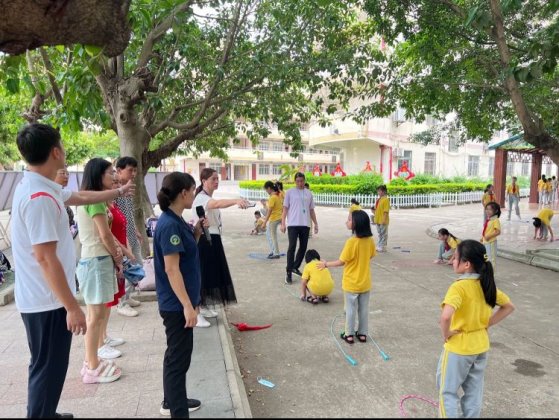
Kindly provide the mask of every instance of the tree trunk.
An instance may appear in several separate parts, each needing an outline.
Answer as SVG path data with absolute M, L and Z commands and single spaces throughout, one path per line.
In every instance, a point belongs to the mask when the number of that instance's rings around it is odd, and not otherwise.
M 0 19 L 0 51 L 11 54 L 22 54 L 28 49 L 34 49 L 44 45 L 50 46 L 61 45 L 82 44 L 103 47 L 103 53 L 110 57 L 121 54 L 127 46 L 130 38 L 130 29 L 128 23 L 127 16 L 131 0 L 73 0 L 0 0 L 0 10 L 2 10 L 2 19 Z

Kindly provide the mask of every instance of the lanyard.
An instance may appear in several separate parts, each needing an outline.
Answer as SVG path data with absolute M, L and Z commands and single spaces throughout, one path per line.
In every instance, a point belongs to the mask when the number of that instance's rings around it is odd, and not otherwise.
M 301 203 L 302 207 L 302 211 L 304 215 L 306 213 L 305 202 L 305 190 L 303 189 L 300 194 Z

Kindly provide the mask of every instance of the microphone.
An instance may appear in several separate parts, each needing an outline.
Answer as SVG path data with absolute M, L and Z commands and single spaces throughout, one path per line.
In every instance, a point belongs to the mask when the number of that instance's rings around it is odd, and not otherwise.
M 204 207 L 201 205 L 196 207 L 196 211 L 197 215 L 200 219 L 206 219 Z M 212 245 L 211 236 L 210 232 L 209 231 L 207 227 L 202 226 L 205 236 L 210 245 Z

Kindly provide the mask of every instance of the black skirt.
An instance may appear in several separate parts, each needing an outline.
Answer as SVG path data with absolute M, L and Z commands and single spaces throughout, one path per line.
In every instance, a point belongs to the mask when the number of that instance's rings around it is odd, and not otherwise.
M 210 305 L 221 304 L 225 305 L 237 302 L 233 284 L 220 235 L 215 234 L 211 234 L 212 245 L 210 245 L 205 236 L 201 236 L 198 243 L 201 272 L 201 301 L 202 305 Z

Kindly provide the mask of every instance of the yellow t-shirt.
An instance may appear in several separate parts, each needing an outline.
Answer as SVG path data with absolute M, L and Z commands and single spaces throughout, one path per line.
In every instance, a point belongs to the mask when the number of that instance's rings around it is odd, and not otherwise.
M 455 239 L 450 236 L 449 235 L 447 242 L 451 249 L 456 249 L 458 244 L 461 242 L 458 238 L 456 239 Z
M 261 231 L 263 230 L 262 227 L 264 223 L 264 220 L 261 216 L 259 219 L 255 220 L 254 224 L 254 228 Z
M 513 189 L 513 185 L 511 184 L 507 186 L 506 191 L 507 194 L 519 196 L 519 188 L 518 184 L 515 184 L 514 187 L 514 192 Z
M 282 204 L 285 198 L 285 192 L 282 190 L 279 191 L 279 197 L 281 198 Z
M 362 210 L 362 207 L 359 205 L 355 204 L 351 204 L 349 208 L 349 212 L 351 213 L 358 210 Z
M 549 208 L 542 208 L 536 217 L 540 219 L 544 225 L 549 226 L 551 222 L 551 220 L 554 214 L 553 210 Z
M 267 206 L 270 213 L 269 221 L 271 222 L 281 220 L 283 208 L 283 201 L 279 195 L 273 194 L 269 198 Z
M 302 279 L 308 281 L 307 286 L 312 293 L 319 296 L 326 296 L 330 294 L 335 286 L 330 271 L 326 268 L 322 270 L 319 270 L 316 265 L 319 260 L 313 260 L 305 265 L 302 276 Z
M 494 201 L 495 199 L 494 193 L 491 193 L 485 192 L 482 198 L 482 203 L 484 207 L 490 202 Z
M 544 187 L 547 192 L 551 192 L 552 190 L 552 183 L 548 181 L 549 182 L 546 182 Z
M 465 276 L 456 281 L 450 286 L 442 303 L 441 306 L 448 305 L 452 306 L 456 310 L 451 319 L 450 330 L 457 330 L 462 332 L 451 337 L 444 345 L 445 349 L 454 353 L 462 355 L 473 355 L 482 353 L 488 351 L 490 347 L 489 338 L 487 329 L 493 310 L 486 302 L 484 296 L 477 274 Z M 498 306 L 502 306 L 510 302 L 510 298 L 504 293 L 497 288 L 497 295 L 496 302 Z
M 386 220 L 386 225 L 390 224 L 389 223 L 389 219 L 390 201 L 387 196 L 383 196 L 378 199 L 378 203 L 375 209 L 373 222 L 376 224 L 382 224 L 385 212 L 387 213 Z
M 489 220 L 487 224 L 487 226 L 484 233 L 483 234 L 484 238 L 487 235 L 492 234 L 496 231 L 501 231 L 501 227 L 499 218 L 496 216 L 492 216 Z M 497 235 L 489 240 L 483 239 L 483 243 L 491 243 L 497 240 Z
M 541 178 L 539 181 L 538 179 L 538 182 L 537 187 L 539 192 L 541 192 L 545 183 Z
M 372 287 L 370 268 L 370 259 L 376 255 L 375 243 L 372 237 L 360 238 L 352 237 L 346 241 L 339 259 L 345 263 L 343 272 L 342 285 L 342 289 L 347 292 L 354 293 L 363 293 L 369 291 Z

